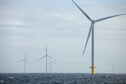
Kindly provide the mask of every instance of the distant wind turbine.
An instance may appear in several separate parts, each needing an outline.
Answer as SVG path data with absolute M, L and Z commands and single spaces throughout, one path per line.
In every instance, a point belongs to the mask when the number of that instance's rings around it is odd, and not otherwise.
M 126 15 L 126 14 L 120 14 L 106 17 L 94 20 L 89 17 L 80 7 L 76 4 L 74 0 L 71 1 L 77 6 L 77 7 L 87 18 L 91 23 L 91 24 L 88 34 L 85 46 L 84 47 L 83 55 L 84 55 L 88 41 L 91 33 L 92 33 L 92 59 L 91 72 L 93 76 L 95 73 L 94 59 L 94 25 L 97 21 L 98 22 L 109 19 L 115 17 L 119 16 Z
M 40 58 L 39 60 L 41 60 L 45 58 L 47 59 L 45 59 L 46 61 L 46 66 L 45 64 L 46 68 L 46 74 L 48 71 L 48 67 L 47 62 L 48 64 L 48 59 L 50 58 L 54 60 L 55 60 L 55 59 L 47 54 L 47 44 L 46 46 L 46 55 Z
M 26 64 L 28 63 L 27 58 L 27 53 L 25 53 L 25 58 L 19 61 L 20 62 L 24 62 L 24 73 L 26 73 Z
M 114 71 L 114 62 L 112 62 L 111 67 L 112 68 L 111 72 L 113 75 Z
M 52 61 L 49 62 L 50 68 L 50 73 L 52 73 L 52 64 L 56 62 L 50 62 Z

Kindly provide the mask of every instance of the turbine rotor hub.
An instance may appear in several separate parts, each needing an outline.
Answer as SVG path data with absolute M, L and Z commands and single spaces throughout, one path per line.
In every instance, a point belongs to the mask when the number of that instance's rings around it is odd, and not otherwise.
M 91 24 L 95 24 L 95 20 L 90 21 L 93 23 Z

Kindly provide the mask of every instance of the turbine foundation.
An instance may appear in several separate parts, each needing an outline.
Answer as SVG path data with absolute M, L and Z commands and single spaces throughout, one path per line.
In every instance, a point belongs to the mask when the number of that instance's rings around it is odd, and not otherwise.
M 91 74 L 93 75 L 97 74 L 95 72 L 95 68 L 93 63 L 91 69 Z

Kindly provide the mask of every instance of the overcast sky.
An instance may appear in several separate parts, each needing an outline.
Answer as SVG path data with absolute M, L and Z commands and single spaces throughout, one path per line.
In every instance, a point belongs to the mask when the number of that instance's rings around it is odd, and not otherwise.
M 0 73 L 6 72 L 13 73 L 23 72 L 23 62 L 18 62 L 25 57 L 25 52 L 27 52 L 27 59 L 29 62 L 27 65 L 27 72 L 45 73 L 45 59 L 38 61 L 38 59 L 45 55 L 45 44 L 47 44 L 48 50 L 48 54 L 56 59 L 55 63 L 52 66 L 52 72 L 58 73 L 62 72 L 63 73 L 90 73 L 91 59 L 91 39 L 87 46 L 86 52 L 83 57 L 82 54 L 84 46 L 90 25 L 90 23 L 86 17 L 82 14 L 72 2 L 71 0 L 0 0 L 0 58 Z M 126 73 L 126 67 L 124 67 L 126 64 L 126 16 L 122 16 L 100 22 L 95 24 L 95 65 L 97 73 L 112 73 L 112 62 L 114 66 L 114 73 Z M 78 5 L 93 19 L 96 19 L 107 16 L 126 13 L 126 0 L 75 0 Z

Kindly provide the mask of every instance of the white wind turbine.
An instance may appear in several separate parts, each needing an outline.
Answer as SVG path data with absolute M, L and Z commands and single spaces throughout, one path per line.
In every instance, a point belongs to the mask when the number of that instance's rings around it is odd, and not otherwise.
M 49 62 L 50 68 L 50 73 L 52 73 L 52 64 L 56 62 L 50 62 L 52 61 Z
M 48 63 L 47 65 L 48 61 L 49 58 L 54 60 L 56 59 L 48 55 L 47 50 L 47 44 L 46 46 L 46 55 L 40 58 L 39 60 L 41 60 L 45 58 L 47 59 L 45 59 L 46 61 L 45 65 L 46 64 L 45 66 L 46 68 L 46 74 L 48 71 Z
M 84 47 L 83 55 L 84 55 L 88 41 L 91 34 L 92 34 L 92 59 L 91 72 L 93 76 L 95 73 L 94 59 L 94 25 L 97 21 L 98 22 L 109 19 L 115 17 L 119 16 L 126 15 L 126 14 L 120 14 L 111 16 L 105 17 L 98 19 L 94 20 L 89 17 L 80 7 L 76 4 L 74 0 L 72 0 L 73 2 L 77 7 L 87 18 L 91 23 L 91 24 L 88 34 L 85 46 Z
M 27 53 L 25 53 L 25 58 L 19 61 L 20 62 L 24 62 L 24 73 L 26 73 L 26 66 L 28 62 L 27 59 Z

